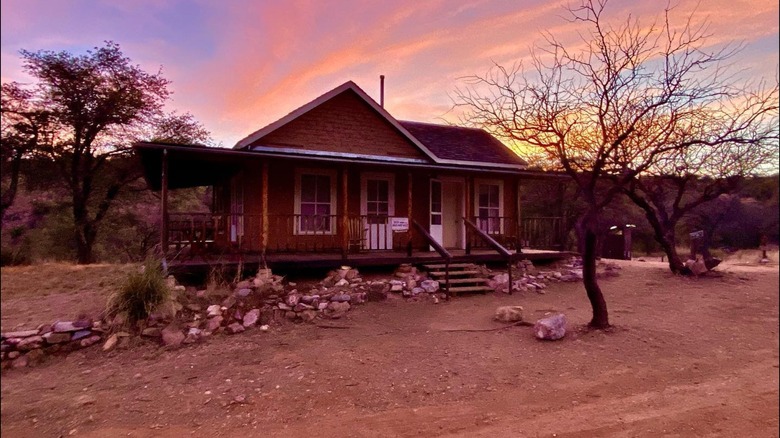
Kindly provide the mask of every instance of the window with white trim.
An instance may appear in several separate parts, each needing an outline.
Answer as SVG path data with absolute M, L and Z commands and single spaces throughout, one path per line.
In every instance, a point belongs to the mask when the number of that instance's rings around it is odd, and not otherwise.
M 389 190 L 390 182 L 386 179 L 366 179 L 366 212 L 369 223 L 386 223 L 390 208 Z
M 335 172 L 325 171 L 302 171 L 297 172 L 296 178 L 295 233 L 300 234 L 334 234 L 335 230 L 336 200 L 335 186 L 336 182 Z
M 479 183 L 477 186 L 477 225 L 483 231 L 489 234 L 499 234 L 501 230 L 500 218 L 501 214 L 501 185 L 497 183 Z

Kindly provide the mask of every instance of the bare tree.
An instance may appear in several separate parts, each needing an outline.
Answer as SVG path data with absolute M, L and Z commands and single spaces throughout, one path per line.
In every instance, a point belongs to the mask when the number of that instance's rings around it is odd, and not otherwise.
M 669 7 L 656 23 L 645 26 L 631 16 L 620 22 L 610 23 L 605 16 L 606 0 L 585 0 L 580 6 L 569 8 L 572 25 L 581 26 L 580 41 L 568 47 L 550 34 L 545 34 L 545 45 L 532 51 L 532 68 L 527 74 L 521 65 L 508 69 L 498 65 L 484 77 L 469 77 L 468 88 L 456 90 L 456 105 L 464 110 L 463 122 L 483 127 L 505 139 L 538 148 L 572 178 L 587 206 L 577 222 L 578 237 L 583 241 L 584 285 L 593 310 L 590 326 L 599 330 L 609 326 L 607 305 L 596 278 L 596 226 L 601 212 L 633 181 L 667 153 L 694 145 L 716 143 L 749 143 L 752 123 L 743 129 L 722 130 L 720 124 L 712 131 L 701 129 L 702 115 L 736 92 L 731 86 L 723 62 L 735 53 L 730 47 L 709 52 L 705 50 L 706 28 L 693 26 L 690 17 L 678 28 L 671 24 Z M 777 111 L 776 103 L 766 100 L 765 104 L 752 111 Z M 707 133 L 706 138 L 681 138 L 680 132 Z
M 771 107 L 771 103 L 755 96 L 751 99 L 743 100 L 738 111 L 731 109 L 725 117 L 710 121 L 703 128 L 711 132 L 716 124 L 728 118 L 734 126 L 738 117 L 747 113 L 764 119 L 759 123 L 751 123 L 753 131 L 748 135 L 743 135 L 740 142 L 721 142 L 717 139 L 704 143 L 697 143 L 671 151 L 658 159 L 644 174 L 630 182 L 624 189 L 627 195 L 644 213 L 653 230 L 655 238 L 667 256 L 670 270 L 678 274 L 691 274 L 677 251 L 677 228 L 684 218 L 695 212 L 704 204 L 716 201 L 724 195 L 736 192 L 744 178 L 777 169 L 777 111 L 764 111 Z M 683 141 L 693 137 L 707 139 L 706 133 L 693 136 L 686 132 L 681 135 Z M 707 252 L 705 256 L 705 264 L 709 267 L 716 265 Z M 761 111 L 753 112 L 754 105 Z M 753 101 L 753 105 L 744 103 Z

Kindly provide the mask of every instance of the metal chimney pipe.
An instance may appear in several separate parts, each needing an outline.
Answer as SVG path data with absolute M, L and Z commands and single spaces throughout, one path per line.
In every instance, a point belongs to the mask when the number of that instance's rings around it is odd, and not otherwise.
M 380 106 L 383 107 L 384 107 L 384 81 L 385 77 L 384 75 L 380 75 Z

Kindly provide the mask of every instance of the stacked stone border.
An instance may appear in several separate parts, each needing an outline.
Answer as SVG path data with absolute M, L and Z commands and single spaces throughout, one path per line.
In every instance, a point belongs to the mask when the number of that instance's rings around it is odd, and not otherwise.
M 224 290 L 214 291 L 182 286 L 171 276 L 166 279 L 174 297 L 134 327 L 129 327 L 125 315 L 94 320 L 84 316 L 72 321 L 57 321 L 51 324 L 41 324 L 35 329 L 2 333 L 0 345 L 2 368 L 21 368 L 40 363 L 47 355 L 64 354 L 101 343 L 104 352 L 127 346 L 134 335 L 154 341 L 167 348 L 176 348 L 184 344 L 195 343 L 218 333 L 235 334 L 252 329 L 269 330 L 270 326 L 288 321 L 316 323 L 317 321 L 339 319 L 355 307 L 368 301 L 383 301 L 391 295 L 411 301 L 430 301 L 436 304 L 448 298 L 440 289 L 440 284 L 412 265 L 404 264 L 396 269 L 391 278 L 366 282 L 357 270 L 347 266 L 332 271 L 319 283 L 301 291 L 295 282 L 285 282 L 283 277 L 274 274 L 268 269 L 260 269 L 254 277 L 241 281 Z M 539 270 L 528 260 L 519 261 L 515 268 L 513 290 L 543 293 L 549 283 L 581 281 L 581 261 L 573 257 L 556 270 Z M 489 285 L 497 292 L 508 292 L 508 274 L 494 273 L 483 266 L 474 266 L 481 270 Z M 602 264 L 603 270 L 599 275 L 616 276 L 619 265 Z

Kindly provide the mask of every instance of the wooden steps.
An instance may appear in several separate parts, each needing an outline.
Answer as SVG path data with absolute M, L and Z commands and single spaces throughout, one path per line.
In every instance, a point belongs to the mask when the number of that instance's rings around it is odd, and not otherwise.
M 474 277 L 472 278 L 450 278 L 449 282 L 451 283 L 449 284 L 459 284 L 480 283 L 486 283 L 487 279 L 486 278 L 478 277 Z
M 494 291 L 488 286 L 468 286 L 466 287 L 450 287 L 449 291 L 452 294 L 467 292 L 480 292 L 485 293 Z
M 453 263 L 449 265 L 450 269 L 461 268 L 470 268 L 476 266 L 471 263 Z M 444 264 L 427 264 L 423 266 L 428 270 L 434 270 L 443 269 L 448 265 Z
M 473 270 L 453 270 L 451 269 L 449 273 L 450 277 L 457 276 L 471 276 L 478 275 L 481 271 Z M 432 276 L 440 277 L 444 277 L 447 271 L 431 271 L 428 273 Z
M 439 281 L 440 289 L 447 292 L 451 295 L 459 293 L 474 292 L 480 292 L 484 293 L 493 291 L 493 289 L 486 285 L 487 279 L 481 276 L 481 271 L 474 269 L 475 265 L 467 263 L 454 263 L 449 265 L 449 289 L 447 289 L 446 282 L 447 273 L 445 264 L 434 264 L 422 265 L 433 279 Z

